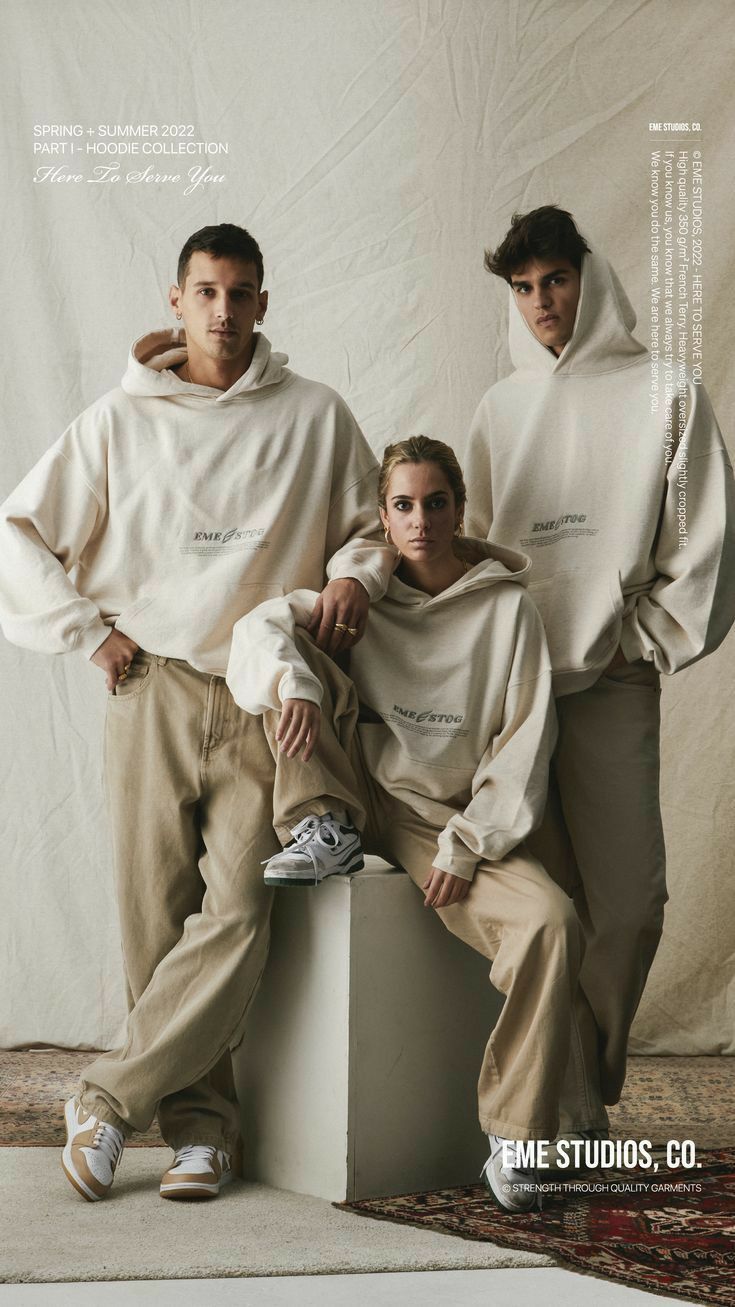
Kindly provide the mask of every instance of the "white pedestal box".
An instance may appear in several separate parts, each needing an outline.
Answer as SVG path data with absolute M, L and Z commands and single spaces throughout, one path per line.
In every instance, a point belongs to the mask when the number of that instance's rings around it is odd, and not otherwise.
M 334 877 L 317 886 L 277 889 L 270 958 L 249 1016 L 245 1036 L 234 1056 L 235 1077 L 243 1112 L 245 1175 L 268 1184 L 333 1200 L 376 1196 L 476 1182 L 488 1150 L 477 1120 L 476 1086 L 484 1048 L 503 1001 L 489 983 L 490 962 L 452 936 L 405 874 L 369 857 L 364 871 L 348 878 Z

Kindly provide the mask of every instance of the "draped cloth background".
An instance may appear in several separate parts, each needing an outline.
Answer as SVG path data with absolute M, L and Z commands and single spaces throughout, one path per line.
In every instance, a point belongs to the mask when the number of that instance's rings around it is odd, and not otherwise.
M 166 299 L 180 245 L 193 230 L 210 222 L 234 221 L 251 228 L 263 247 L 271 299 L 266 333 L 297 369 L 342 391 L 377 452 L 390 440 L 421 431 L 448 440 L 462 453 L 469 419 L 483 390 L 508 371 L 505 288 L 482 271 L 483 247 L 502 238 L 512 212 L 552 201 L 572 210 L 592 245 L 609 256 L 639 313 L 639 336 L 647 340 L 649 121 L 701 121 L 704 133 L 706 381 L 732 452 L 735 379 L 729 364 L 733 127 L 731 51 L 734 20 L 727 0 L 507 0 L 277 0 L 29 1 L 3 5 L 2 81 L 4 409 L 0 495 L 4 496 L 78 412 L 119 381 L 132 337 L 171 321 Z M 105 693 L 100 672 L 76 656 L 46 658 L 2 644 L 2 876 L 0 1045 L 109 1046 L 119 1033 L 124 1011 L 116 916 L 101 786 L 101 730 Z M 735 636 L 715 656 L 674 678 L 663 690 L 663 796 L 672 891 L 665 936 L 635 1028 L 635 1052 L 731 1053 L 735 842 Z M 35 167 L 55 161 L 33 155 L 33 125 L 44 123 L 194 123 L 196 140 L 229 142 L 229 155 L 210 160 L 225 182 L 199 186 L 188 196 L 175 184 L 33 184 Z M 153 170 L 175 171 L 207 160 L 158 158 Z M 83 170 L 115 160 L 83 158 Z

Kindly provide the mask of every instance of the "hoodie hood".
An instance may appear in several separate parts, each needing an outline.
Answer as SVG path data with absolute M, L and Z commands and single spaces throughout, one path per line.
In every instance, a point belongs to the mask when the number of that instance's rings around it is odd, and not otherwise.
M 488 541 L 469 537 L 460 537 L 455 542 L 455 552 L 471 568 L 452 585 L 433 597 L 405 583 L 394 573 L 388 587 L 386 598 L 404 606 L 416 608 L 426 608 L 450 601 L 473 590 L 485 588 L 501 581 L 514 581 L 525 587 L 531 567 L 531 560 L 523 553 Z
M 227 391 L 223 392 L 213 387 L 185 382 L 172 369 L 184 363 L 188 356 L 184 329 L 165 329 L 146 334 L 132 344 L 127 367 L 121 383 L 124 391 L 133 396 L 170 398 L 182 395 L 199 395 L 219 403 L 229 402 L 246 393 L 280 384 L 292 375 L 286 367 L 289 358 L 286 354 L 272 351 L 271 342 L 261 333 L 255 333 L 256 346 L 250 366 Z
M 586 253 L 582 262 L 580 294 L 572 336 L 558 358 L 537 339 L 521 314 L 514 292 L 509 287 L 509 348 L 513 364 L 518 372 L 540 375 L 595 375 L 618 370 L 638 364 L 647 357 L 648 351 L 632 334 L 636 321 L 636 315 L 614 271 L 605 258 L 593 253 Z

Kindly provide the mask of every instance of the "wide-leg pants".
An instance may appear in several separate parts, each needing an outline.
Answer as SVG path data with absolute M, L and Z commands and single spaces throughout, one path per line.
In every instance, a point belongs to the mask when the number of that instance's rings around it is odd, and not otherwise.
M 557 883 L 572 897 L 584 932 L 585 948 L 580 977 L 599 1030 L 600 1082 L 604 1103 L 617 1103 L 625 1080 L 628 1035 L 661 936 L 666 892 L 664 842 L 659 801 L 660 678 L 652 664 L 640 660 L 604 674 L 590 689 L 557 699 L 559 734 L 551 768 L 549 797 L 543 822 L 527 843 Z M 565 1091 L 561 1114 L 562 1127 L 575 1128 L 574 1107 Z
M 175 1149 L 187 1143 L 209 1144 L 232 1151 L 240 1132 L 229 1053 L 242 1036 L 246 1014 L 266 961 L 272 892 L 264 886 L 261 862 L 279 848 L 272 827 L 273 760 L 260 720 L 237 708 L 223 678 L 200 673 L 184 662 L 137 652 L 127 679 L 107 701 L 105 765 L 124 962 L 130 1008 L 125 1045 L 98 1057 L 82 1074 L 82 1106 L 127 1134 L 148 1128 L 156 1112 L 164 1138 Z

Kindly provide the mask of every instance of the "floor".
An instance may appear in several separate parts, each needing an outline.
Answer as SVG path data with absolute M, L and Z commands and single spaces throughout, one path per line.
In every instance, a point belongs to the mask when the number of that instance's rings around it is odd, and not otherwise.
M 540 1303 L 563 1307 L 654 1307 L 685 1300 L 655 1295 L 558 1268 L 528 1268 L 520 1270 L 460 1271 L 342 1276 L 286 1277 L 255 1279 L 154 1281 L 33 1285 L 0 1285 L 0 1307 L 148 1307 L 312 1307 L 419 1307 L 535 1307 Z M 633 1058 L 624 1098 L 610 1116 L 616 1137 L 693 1138 L 700 1147 L 735 1143 L 735 1096 L 732 1091 L 735 1059 L 699 1058 Z M 51 1105 L 66 1096 L 68 1080 L 73 1080 L 80 1054 L 58 1054 L 35 1064 L 42 1073 L 35 1077 L 34 1108 L 30 1113 L 27 1097 L 22 1112 L 13 1088 L 35 1054 L 0 1054 L 0 1087 L 5 1106 L 0 1121 L 2 1143 L 17 1142 L 17 1130 L 35 1129 L 43 1117 L 52 1133 L 57 1127 Z
M 99 1283 L 15 1286 L 0 1286 L 0 1307 L 199 1307 L 364 1307 L 488 1307 L 608 1307 L 661 1307 L 675 1303 L 686 1307 L 685 1301 L 648 1293 L 555 1268 L 529 1268 L 524 1270 L 456 1271 L 360 1276 L 281 1277 L 269 1279 Z

